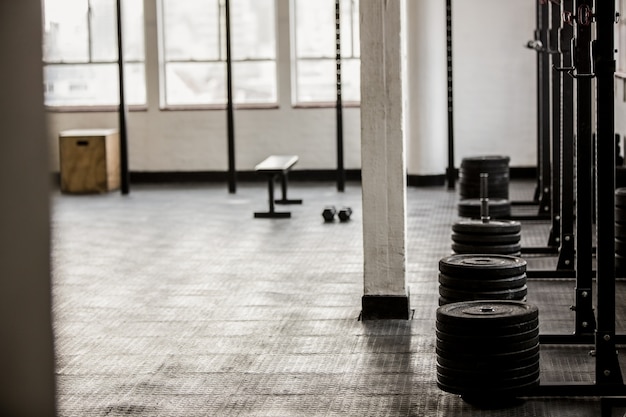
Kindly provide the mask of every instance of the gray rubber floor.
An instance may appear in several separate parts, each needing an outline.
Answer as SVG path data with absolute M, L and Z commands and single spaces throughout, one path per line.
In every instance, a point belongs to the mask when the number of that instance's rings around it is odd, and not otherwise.
M 236 194 L 229 194 L 224 185 L 133 186 L 130 196 L 113 193 L 98 195 L 53 195 L 53 307 L 57 357 L 58 404 L 60 416 L 479 416 L 518 416 L 587 417 L 600 415 L 598 398 L 531 398 L 512 408 L 481 410 L 436 387 L 434 317 L 438 302 L 438 260 L 451 253 L 450 228 L 456 217 L 457 194 L 442 187 L 408 189 L 408 274 L 414 318 L 408 321 L 359 321 L 363 270 L 360 187 L 349 183 L 345 193 L 338 193 L 331 183 L 291 183 L 290 197 L 305 199 L 302 206 L 277 206 L 292 213 L 292 218 L 279 220 L 253 219 L 253 212 L 267 209 L 265 183 L 240 184 Z M 539 306 L 541 332 L 572 333 L 574 280 L 530 280 L 528 301 Z M 541 346 L 541 382 L 593 381 L 595 363 L 587 346 Z M 524 221 L 521 241 L 526 246 L 546 246 L 550 224 L 542 221 Z M 320 214 L 325 205 L 352 206 L 351 222 L 325 224 Z M 531 199 L 534 184 L 530 182 L 511 183 L 512 199 Z M 529 268 L 547 269 L 556 267 L 554 256 L 529 256 Z M 624 331 L 624 309 L 618 301 L 618 331 Z M 621 282 L 618 286 L 618 300 L 624 300 Z M 623 415 L 625 409 L 616 409 L 614 415 Z

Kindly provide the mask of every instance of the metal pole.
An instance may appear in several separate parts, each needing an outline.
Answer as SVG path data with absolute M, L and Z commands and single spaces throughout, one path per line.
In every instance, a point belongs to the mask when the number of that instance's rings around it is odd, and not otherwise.
M 622 385 L 622 377 L 617 356 L 615 342 L 615 237 L 614 223 L 615 198 L 615 150 L 614 127 L 614 76 L 616 64 L 614 54 L 614 27 L 616 18 L 615 1 L 599 0 L 596 4 L 596 28 L 595 61 L 596 85 L 597 161 L 596 165 L 597 173 L 596 187 L 597 191 L 597 216 L 596 223 L 597 245 L 597 320 L 596 343 L 596 383 L 600 385 Z
M 540 189 L 538 195 L 540 203 L 538 215 L 549 215 L 551 208 L 551 183 L 552 179 L 551 166 L 550 133 L 550 57 L 549 52 L 550 46 L 548 40 L 549 16 L 549 5 L 538 0 L 538 37 L 543 47 L 538 56 L 538 126 L 540 161 L 539 171 L 540 179 Z
M 227 135 L 228 157 L 228 187 L 229 193 L 236 193 L 237 179 L 235 161 L 235 146 L 234 123 L 234 111 L 232 85 L 232 68 L 231 45 L 231 32 L 230 9 L 230 0 L 225 0 L 225 16 L 226 38 L 226 58 L 227 90 Z
M 341 192 L 345 191 L 345 177 L 344 160 L 343 137 L 342 93 L 341 60 L 341 0 L 335 0 L 335 18 L 336 42 L 335 46 L 336 58 L 336 121 L 337 161 L 337 190 Z
M 454 189 L 456 180 L 454 154 L 454 132 L 453 97 L 453 83 L 452 50 L 452 0 L 446 0 L 447 52 L 447 70 L 448 92 L 448 154 L 447 181 L 448 189 Z
M 562 103 L 561 98 L 562 88 L 561 90 L 562 73 L 556 71 L 552 71 L 552 116 L 551 120 L 552 128 L 552 163 L 551 214 L 552 227 L 548 241 L 548 246 L 553 247 L 560 247 L 561 225 L 560 221 L 561 215 L 560 195 L 561 189 L 561 107 Z M 550 8 L 551 24 L 549 34 L 549 46 L 550 50 L 558 52 L 551 55 L 553 67 L 562 67 L 562 62 L 561 55 L 558 51 L 560 46 L 559 39 L 562 18 L 561 14 L 560 5 L 550 2 Z
M 117 25 L 118 70 L 119 82 L 119 106 L 118 110 L 119 118 L 120 150 L 120 167 L 121 193 L 126 196 L 130 191 L 130 178 L 128 164 L 128 147 L 127 120 L 127 108 L 124 91 L 124 67 L 122 19 L 121 0 L 117 0 L 116 5 L 117 9 L 116 13 Z
M 560 71 L 562 87 L 561 118 L 561 200 L 560 204 L 561 210 L 561 242 L 557 270 L 573 270 L 575 266 L 574 211 L 568 208 L 574 207 L 574 78 Z M 571 44 L 574 33 L 572 25 L 564 24 L 561 30 L 560 44 L 562 66 L 570 67 L 572 60 Z M 561 16 L 564 10 L 571 11 L 573 7 L 573 0 L 562 0 Z
M 596 329 L 595 314 L 593 308 L 593 265 L 592 255 L 593 206 L 594 202 L 592 181 L 594 180 L 593 167 L 592 134 L 592 81 L 590 77 L 577 77 L 576 82 L 576 187 L 576 279 L 576 323 L 575 334 L 593 333 Z M 590 21 L 587 25 L 579 23 L 576 26 L 576 36 L 574 53 L 577 73 L 588 74 L 592 73 L 590 45 L 592 41 Z M 588 7 L 590 11 L 593 6 L 593 0 L 576 0 L 576 10 Z

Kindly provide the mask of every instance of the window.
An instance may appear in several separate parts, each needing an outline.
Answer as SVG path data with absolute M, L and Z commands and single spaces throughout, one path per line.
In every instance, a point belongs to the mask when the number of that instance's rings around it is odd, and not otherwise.
M 296 104 L 334 102 L 336 98 L 335 35 L 335 0 L 295 0 L 295 98 Z M 342 67 L 342 98 L 347 102 L 360 102 L 360 55 L 359 22 L 359 0 L 341 0 L 341 45 Z
M 204 105 L 223 105 L 227 102 L 226 81 L 225 0 L 162 0 L 161 20 L 162 68 L 163 79 L 162 102 L 165 106 Z M 277 100 L 275 0 L 230 0 L 232 74 L 233 78 L 233 101 L 238 104 L 274 104 Z
M 43 48 L 45 105 L 50 106 L 103 106 L 119 104 L 116 8 L 116 0 L 44 0 L 44 35 Z M 124 0 L 122 4 L 125 69 L 125 92 L 128 104 L 140 105 L 146 103 L 144 52 L 143 11 L 143 0 Z

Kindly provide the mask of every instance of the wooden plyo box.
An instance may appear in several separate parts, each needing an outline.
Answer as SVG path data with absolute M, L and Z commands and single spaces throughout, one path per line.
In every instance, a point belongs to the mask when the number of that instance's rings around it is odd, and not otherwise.
M 101 193 L 120 188 L 120 175 L 119 132 L 114 129 L 75 129 L 63 131 L 59 134 L 60 166 L 60 173 L 61 191 L 65 193 Z

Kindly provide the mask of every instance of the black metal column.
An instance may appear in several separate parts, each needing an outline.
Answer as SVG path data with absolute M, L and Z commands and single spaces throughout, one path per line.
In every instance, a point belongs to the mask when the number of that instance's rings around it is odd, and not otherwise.
M 614 222 L 615 158 L 614 119 L 614 86 L 615 60 L 614 29 L 616 17 L 615 1 L 597 0 L 595 13 L 596 23 L 595 60 L 596 85 L 597 161 L 596 165 L 597 213 L 596 225 L 597 241 L 597 314 L 596 349 L 596 384 L 601 385 L 623 385 L 622 377 L 617 356 L 615 342 L 615 238 Z
M 446 0 L 446 25 L 447 29 L 446 33 L 447 45 L 447 71 L 448 93 L 448 166 L 446 172 L 448 189 L 454 189 L 455 185 L 456 177 L 454 155 L 454 130 L 453 97 L 453 86 L 452 33 L 452 0 Z
M 561 119 L 561 198 L 560 206 L 561 210 L 560 222 L 561 226 L 561 242 L 557 270 L 574 270 L 575 260 L 574 209 L 574 190 L 575 186 L 574 181 L 574 78 L 559 70 L 562 86 Z M 572 61 L 571 45 L 574 33 L 572 25 L 564 24 L 561 30 L 560 39 L 561 65 L 570 68 Z M 562 0 L 561 17 L 564 10 L 571 11 L 573 7 L 573 0 Z
M 538 140 L 539 164 L 538 168 L 539 180 L 539 188 L 538 192 L 539 206 L 539 210 L 538 215 L 549 215 L 551 208 L 551 183 L 552 181 L 550 139 L 551 135 L 549 110 L 550 108 L 550 78 L 551 74 L 550 63 L 550 51 L 548 38 L 549 22 L 549 7 L 546 2 L 538 1 L 537 9 L 538 19 L 537 25 L 538 35 L 537 37 L 541 44 L 540 52 L 538 55 L 538 95 L 537 99 L 538 113 Z
M 227 105 L 227 135 L 228 157 L 228 187 L 229 193 L 236 193 L 237 181 L 235 155 L 234 113 L 233 95 L 232 86 L 232 67 L 231 44 L 231 31 L 230 8 L 230 0 L 225 0 L 225 13 L 226 57 Z
M 553 247 L 560 247 L 561 225 L 561 201 L 560 197 L 561 187 L 561 116 L 562 103 L 561 98 L 562 88 L 562 73 L 557 71 L 552 71 L 551 78 L 551 130 L 552 134 L 551 151 L 551 180 L 551 229 L 548 241 L 548 246 Z M 559 38 L 562 18 L 560 4 L 551 1 L 550 6 L 550 15 L 549 48 L 554 51 L 558 51 L 560 46 Z M 562 67 L 562 58 L 560 53 L 554 53 L 551 55 L 552 67 Z
M 335 28 L 336 32 L 335 45 L 336 58 L 335 56 L 336 68 L 336 120 L 337 162 L 337 190 L 341 192 L 345 191 L 345 186 L 346 178 L 344 164 L 343 134 L 342 93 L 342 73 L 341 38 L 341 0 L 335 0 Z
M 124 89 L 124 82 L 125 78 L 124 73 L 123 34 L 123 25 L 121 5 L 121 0 L 117 0 L 116 4 L 117 8 L 116 12 L 117 26 L 118 71 L 119 79 L 119 107 L 118 111 L 119 115 L 120 152 L 121 193 L 126 196 L 130 191 L 130 180 L 128 160 L 128 146 L 127 117 L 128 111 L 125 98 Z
M 592 257 L 593 207 L 594 201 L 592 184 L 594 180 L 593 165 L 592 136 L 592 86 L 591 43 L 592 39 L 591 26 L 591 19 L 585 20 L 578 19 L 576 26 L 576 36 L 573 54 L 574 54 L 572 75 L 576 75 L 576 255 L 576 292 L 575 303 L 576 321 L 575 334 L 585 334 L 594 332 L 596 328 L 595 315 L 593 309 L 593 262 Z M 591 10 L 593 6 L 593 0 L 576 0 L 575 10 Z

